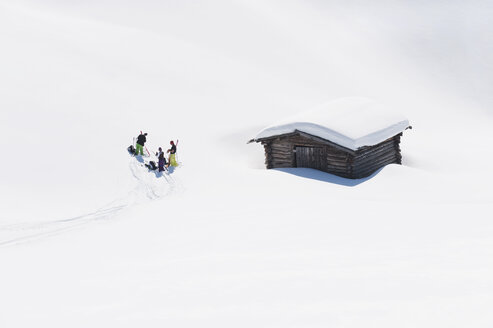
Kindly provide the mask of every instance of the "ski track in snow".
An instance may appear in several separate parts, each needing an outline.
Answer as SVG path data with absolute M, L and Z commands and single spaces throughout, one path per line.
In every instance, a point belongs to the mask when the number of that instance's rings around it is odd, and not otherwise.
M 164 173 L 149 171 L 144 165 L 144 164 L 134 160 L 129 161 L 129 167 L 132 174 L 138 182 L 136 188 L 137 192 L 140 190 L 142 194 L 146 195 L 148 200 L 153 200 L 162 198 L 176 192 L 178 185 L 175 178 L 168 173 Z M 166 183 L 162 183 L 164 179 Z
M 64 219 L 32 223 L 22 223 L 0 226 L 0 247 L 10 246 L 33 241 L 46 237 L 52 236 L 75 229 L 87 224 L 102 220 L 107 220 L 112 218 L 130 206 L 144 202 L 157 200 L 176 192 L 179 185 L 174 177 L 167 173 L 161 174 L 151 172 L 140 163 L 132 159 L 129 164 L 130 171 L 137 181 L 137 185 L 125 196 L 111 202 L 96 211 L 86 214 L 70 218 Z
M 9 246 L 32 241 L 45 237 L 56 235 L 79 227 L 97 220 L 108 219 L 114 216 L 128 206 L 124 205 L 111 207 L 104 208 L 88 214 L 77 216 L 72 218 L 34 223 L 23 223 L 10 225 L 0 227 L 0 247 Z

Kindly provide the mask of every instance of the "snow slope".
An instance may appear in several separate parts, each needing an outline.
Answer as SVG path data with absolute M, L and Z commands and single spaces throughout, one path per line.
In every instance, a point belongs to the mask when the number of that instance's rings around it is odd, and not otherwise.
M 493 296 L 492 187 L 491 76 L 491 4 L 487 1 L 380 2 L 348 1 L 138 1 L 54 1 L 0 1 L 0 122 L 2 157 L 0 164 L 0 327 L 48 326 L 53 327 L 200 327 L 396 327 L 491 327 Z M 265 125 L 326 101 L 349 95 L 369 96 L 389 105 L 410 120 L 414 128 L 402 137 L 403 166 L 390 165 L 365 180 L 348 180 L 308 169 L 264 170 L 262 147 L 245 143 Z M 184 164 L 169 175 L 157 178 L 127 154 L 126 148 L 141 129 L 148 133 L 150 151 L 179 138 L 178 158 Z

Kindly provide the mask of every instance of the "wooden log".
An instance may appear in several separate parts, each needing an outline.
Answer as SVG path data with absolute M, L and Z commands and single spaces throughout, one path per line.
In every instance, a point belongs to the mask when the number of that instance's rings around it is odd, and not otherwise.
M 325 166 L 327 169 L 331 169 L 343 171 L 349 171 L 350 169 L 350 167 L 349 166 L 345 167 L 347 166 L 335 166 L 328 164 Z
M 387 153 L 391 152 L 393 153 L 397 153 L 397 151 L 392 147 L 386 147 L 388 148 L 383 148 L 379 150 L 369 153 L 366 155 L 355 158 L 354 163 L 361 162 L 371 158 L 375 158 Z
M 289 163 L 273 163 L 272 166 L 272 168 L 290 168 L 293 166 Z
M 392 137 L 391 137 L 375 145 L 369 146 L 364 146 L 358 149 L 357 152 L 358 153 L 363 152 L 369 149 L 373 148 L 378 147 L 384 144 L 393 142 L 395 139 L 397 135 Z
M 354 174 L 353 173 L 354 178 L 362 178 L 370 176 L 372 174 L 382 168 L 386 166 L 387 165 L 392 164 L 394 163 L 387 163 L 387 164 L 374 168 L 363 171 L 358 172 Z
M 387 165 L 383 165 L 383 166 L 371 168 L 363 171 L 358 171 L 353 173 L 353 177 L 358 179 L 361 178 L 367 177 L 369 176 L 380 169 L 381 168 Z
M 281 156 L 293 156 L 294 153 L 290 152 L 285 152 L 287 151 L 281 152 L 283 151 L 279 151 L 275 150 L 277 151 L 272 151 L 271 153 L 272 155 Z
M 272 161 L 279 162 L 287 162 L 291 163 L 293 161 L 291 160 L 293 159 L 289 158 L 274 157 L 273 156 Z
M 388 161 L 381 162 L 377 165 L 373 165 L 356 169 L 353 170 L 353 175 L 358 176 L 364 175 L 368 173 L 372 174 L 371 173 L 387 165 L 395 163 L 395 160 L 391 159 L 386 160 Z
M 292 161 L 291 163 L 291 160 L 290 160 L 274 159 L 270 162 L 278 164 L 281 163 L 286 163 L 291 165 Z
M 287 159 L 291 160 L 292 158 L 292 156 L 288 154 L 289 155 L 281 154 L 273 154 L 272 157 L 274 159 L 280 159 L 284 160 Z
M 288 158 L 292 158 L 292 154 L 280 153 L 272 153 L 271 156 L 273 157 Z
M 392 147 L 386 147 L 388 148 L 383 148 L 367 154 L 357 157 L 354 159 L 354 163 L 360 162 L 373 158 L 375 158 L 382 155 L 390 152 L 397 153 L 397 151 Z
M 271 153 L 275 154 L 286 155 L 292 156 L 294 153 L 290 151 L 273 150 L 272 150 Z
M 351 167 L 346 163 L 336 163 L 328 162 L 327 165 L 327 167 L 333 167 L 342 169 L 346 169 L 347 167 Z
M 391 160 L 388 161 L 383 163 L 382 163 L 379 165 L 378 165 L 367 167 L 366 168 L 353 171 L 354 174 L 357 175 L 363 175 L 367 173 L 371 173 L 387 165 L 395 163 Z
M 338 158 L 345 159 L 349 156 L 350 156 L 349 154 L 340 152 L 335 152 L 330 149 L 326 149 L 326 155 L 334 158 Z
M 354 165 L 353 168 L 354 171 L 366 168 L 366 167 L 377 166 L 381 164 L 379 163 L 384 163 L 388 161 L 388 160 L 392 160 L 392 161 L 396 160 L 396 157 L 394 153 L 390 153 L 385 156 L 379 157 L 379 158 L 372 161 L 365 162 L 358 165 Z
M 283 159 L 279 158 L 275 158 L 270 162 L 281 163 L 288 163 L 292 165 L 292 160 L 290 159 Z
M 367 162 L 372 162 L 370 161 L 378 160 L 378 158 L 387 156 L 389 154 L 397 155 L 395 154 L 397 153 L 394 148 L 390 148 L 388 149 L 383 149 L 377 152 L 376 152 L 364 157 L 356 158 L 354 162 L 354 166 L 357 166 Z
M 272 148 L 271 152 L 284 153 L 288 153 L 290 154 L 294 152 L 292 150 L 287 148 L 283 149 L 277 148 Z
M 286 147 L 286 149 L 272 148 L 271 151 L 277 153 L 282 153 L 291 154 L 295 153 L 290 149 L 287 149 Z
M 390 153 L 390 154 L 387 155 L 379 158 L 372 161 L 370 161 L 353 166 L 353 167 L 355 170 L 371 166 L 377 165 L 382 162 L 385 162 L 390 159 L 395 160 L 396 158 L 395 154 Z
M 287 158 L 292 158 L 292 155 L 291 154 L 279 153 L 272 153 L 272 157 Z
M 291 142 L 276 142 L 272 144 L 273 149 L 274 148 L 278 148 L 282 149 L 287 148 L 292 148 L 292 146 Z
M 291 148 L 289 147 L 284 147 L 276 145 L 272 145 L 271 149 L 274 150 L 281 151 L 285 151 L 287 152 L 291 150 Z
M 366 146 L 362 147 L 357 150 L 357 154 L 364 153 L 364 152 L 372 149 L 378 147 L 388 144 L 392 144 L 395 142 L 394 138 L 390 138 L 386 140 L 377 144 L 370 146 Z
M 326 158 L 330 161 L 342 161 L 346 162 L 348 157 L 349 156 L 343 155 L 335 155 L 331 153 L 327 153 Z
M 395 149 L 395 145 L 392 143 L 386 143 L 388 144 L 384 144 L 377 147 L 374 147 L 356 155 L 355 158 L 361 158 L 369 155 L 373 153 L 381 151 L 387 149 Z
M 336 157 L 329 155 L 327 155 L 325 156 L 326 160 L 330 161 L 341 162 L 347 162 L 347 157 Z
M 378 167 L 382 165 L 386 165 L 387 162 L 394 162 L 396 161 L 395 157 L 391 156 L 392 157 L 388 157 L 381 159 L 378 161 L 371 162 L 364 165 L 358 166 L 353 167 L 353 172 L 354 172 L 367 169 L 368 168 L 374 167 Z
M 355 158 L 362 158 L 370 155 L 377 152 L 387 149 L 395 149 L 395 145 L 392 143 L 387 143 L 389 144 L 380 145 L 382 146 L 372 148 L 365 151 L 356 155 Z
M 355 170 L 365 167 L 378 164 L 378 163 L 383 162 L 390 158 L 395 159 L 393 160 L 397 159 L 394 153 L 389 153 L 384 156 L 379 157 L 374 159 L 359 163 L 357 165 L 353 165 L 353 169 Z
M 347 157 L 343 156 L 337 156 L 339 157 L 328 155 L 326 155 L 325 158 L 330 161 L 341 162 L 347 162 Z
M 331 163 L 327 163 L 327 167 L 339 169 L 343 169 L 345 170 L 350 166 L 346 165 L 334 165 Z
M 327 162 L 327 166 L 341 167 L 344 168 L 350 166 L 352 166 L 345 162 Z
M 292 158 L 292 154 L 280 153 L 272 153 L 272 155 L 271 156 L 275 158 L 287 158 L 291 159 Z

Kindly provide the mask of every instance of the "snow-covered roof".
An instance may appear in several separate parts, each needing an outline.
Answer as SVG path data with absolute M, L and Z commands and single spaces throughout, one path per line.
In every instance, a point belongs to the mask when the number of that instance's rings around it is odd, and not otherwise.
M 255 140 L 291 133 L 296 131 L 301 131 L 332 142 L 355 151 L 361 147 L 375 145 L 403 131 L 409 126 L 409 122 L 406 118 L 387 109 L 382 105 L 371 99 L 359 97 L 350 97 L 334 100 L 302 113 L 281 121 L 262 130 L 256 135 Z

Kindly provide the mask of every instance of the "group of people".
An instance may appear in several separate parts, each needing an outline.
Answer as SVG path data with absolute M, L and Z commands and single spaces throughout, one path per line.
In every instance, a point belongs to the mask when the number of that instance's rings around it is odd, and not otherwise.
M 167 160 L 165 154 L 160 146 L 155 154 L 158 159 L 158 168 L 159 172 L 165 171 L 170 165 L 174 167 L 178 166 L 176 159 L 177 144 L 171 139 L 170 144 L 171 147 L 165 152 L 169 154 L 169 156 Z M 142 133 L 137 137 L 135 151 L 135 155 L 144 155 L 144 146 L 147 140 L 146 139 L 147 133 Z

